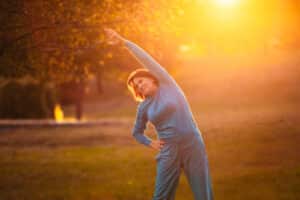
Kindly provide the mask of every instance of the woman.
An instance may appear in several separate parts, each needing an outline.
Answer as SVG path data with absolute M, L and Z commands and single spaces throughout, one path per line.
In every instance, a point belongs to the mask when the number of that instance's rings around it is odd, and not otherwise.
M 146 69 L 139 69 L 131 73 L 127 82 L 128 86 L 136 100 L 140 101 L 137 111 L 136 120 L 133 130 L 133 135 L 137 141 L 145 145 L 160 151 L 156 157 L 157 163 L 157 172 L 154 196 L 153 200 L 173 200 L 182 168 L 189 182 L 196 200 L 212 200 L 213 198 L 207 158 L 203 141 L 201 134 L 194 120 L 187 101 L 182 91 L 173 78 L 149 55 L 145 51 L 135 44 L 125 39 L 111 29 L 104 29 L 108 37 L 108 42 L 113 45 L 124 45 L 137 59 Z M 153 140 L 144 135 L 145 128 L 148 120 L 155 126 L 159 140 Z

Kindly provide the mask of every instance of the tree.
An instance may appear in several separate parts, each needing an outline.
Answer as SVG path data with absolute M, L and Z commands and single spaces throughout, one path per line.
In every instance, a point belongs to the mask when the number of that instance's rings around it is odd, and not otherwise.
M 172 5 L 163 0 L 157 2 L 153 5 L 148 1 L 94 0 L 89 1 L 73 0 L 57 0 L 43 1 L 35 0 L 27 1 L 13 0 L 1 2 L 1 21 L 0 66 L 1 75 L 7 77 L 21 77 L 27 75 L 32 76 L 41 81 L 53 81 L 60 82 L 68 80 L 80 80 L 85 79 L 91 74 L 102 74 L 109 73 L 111 70 L 104 70 L 104 66 L 117 64 L 112 62 L 112 56 L 117 57 L 121 57 L 124 52 L 120 50 L 113 54 L 109 47 L 105 44 L 105 40 L 102 29 L 106 26 L 114 28 L 133 39 L 136 39 L 141 42 L 143 46 L 150 46 L 151 42 L 146 42 L 149 37 L 162 39 L 161 35 L 166 30 L 170 31 L 167 24 L 169 23 L 168 16 L 173 15 L 172 10 Z M 161 52 L 156 48 L 154 53 L 161 54 Z M 164 17 L 164 21 L 159 20 Z M 113 62 L 118 62 L 116 58 Z M 117 68 L 108 68 L 114 70 Z

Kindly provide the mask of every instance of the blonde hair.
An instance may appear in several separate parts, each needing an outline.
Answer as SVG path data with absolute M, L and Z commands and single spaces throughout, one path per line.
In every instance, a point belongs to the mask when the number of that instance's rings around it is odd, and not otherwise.
M 145 69 L 137 69 L 130 73 L 130 75 L 128 77 L 127 82 L 127 86 L 129 90 L 132 94 L 133 96 L 136 101 L 141 102 L 145 99 L 145 96 L 139 92 L 137 87 L 136 86 L 133 81 L 135 77 L 144 77 L 151 78 L 158 87 L 159 83 L 157 79 L 154 75 L 149 72 L 149 70 Z

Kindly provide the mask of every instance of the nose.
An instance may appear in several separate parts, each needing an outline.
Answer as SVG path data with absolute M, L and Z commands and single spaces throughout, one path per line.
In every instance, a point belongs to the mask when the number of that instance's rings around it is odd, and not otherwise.
M 141 85 L 142 84 L 136 83 L 134 87 L 139 90 L 141 89 Z
M 137 83 L 137 85 L 140 89 L 143 85 L 143 82 L 141 81 Z
M 143 83 L 139 83 L 138 85 L 138 89 L 142 89 L 143 87 Z

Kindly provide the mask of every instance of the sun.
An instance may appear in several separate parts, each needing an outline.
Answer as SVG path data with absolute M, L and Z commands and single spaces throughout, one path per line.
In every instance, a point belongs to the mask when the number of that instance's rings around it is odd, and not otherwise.
M 227 7 L 235 5 L 237 2 L 237 0 L 214 0 L 216 1 L 216 5 L 217 4 L 220 6 L 227 6 L 225 7 L 229 6 Z

